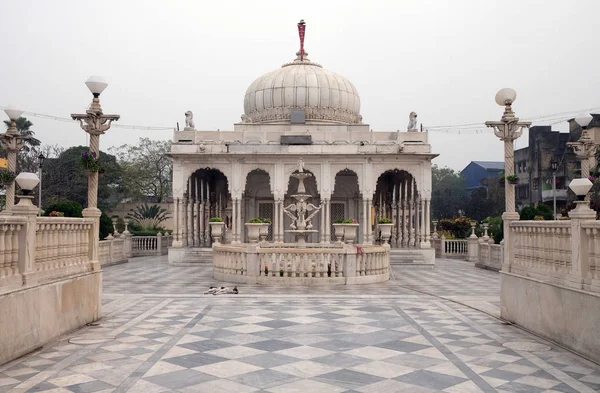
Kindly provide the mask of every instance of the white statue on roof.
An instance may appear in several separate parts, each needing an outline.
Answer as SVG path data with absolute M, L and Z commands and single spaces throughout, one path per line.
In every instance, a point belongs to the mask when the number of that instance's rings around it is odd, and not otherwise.
M 407 129 L 407 131 L 417 131 L 417 113 L 413 111 L 409 115 L 409 123 Z
M 193 119 L 193 115 L 192 111 L 189 111 L 189 110 L 185 112 L 185 130 L 194 130 L 195 128 L 195 124 Z

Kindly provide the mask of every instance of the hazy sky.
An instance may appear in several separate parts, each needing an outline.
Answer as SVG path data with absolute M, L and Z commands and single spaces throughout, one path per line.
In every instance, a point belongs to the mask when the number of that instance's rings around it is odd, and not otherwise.
M 302 18 L 307 22 L 305 46 L 312 60 L 352 81 L 360 93 L 362 118 L 376 131 L 406 130 L 409 112 L 416 111 L 424 126 L 465 124 L 499 119 L 503 110 L 494 103 L 494 95 L 502 87 L 513 87 L 519 95 L 513 107 L 520 118 L 532 118 L 554 113 L 600 107 L 600 53 L 598 49 L 600 0 L 493 1 L 489 0 L 316 1 L 308 0 L 241 1 L 23 0 L 0 0 L 2 56 L 0 63 L 0 105 L 13 104 L 24 110 L 63 117 L 85 110 L 92 97 L 83 83 L 91 75 L 103 75 L 110 85 L 101 97 L 105 113 L 119 113 L 121 124 L 174 127 L 177 122 L 184 123 L 184 111 L 193 110 L 197 130 L 231 130 L 243 112 L 243 94 L 254 79 L 292 60 L 299 46 L 296 24 Z M 478 134 L 430 132 L 433 151 L 441 155 L 433 162 L 460 170 L 472 160 L 503 160 L 503 145 L 489 130 Z M 86 135 L 76 124 L 31 117 L 37 137 L 45 144 L 86 145 Z M 134 143 L 143 136 L 155 139 L 170 139 L 172 132 L 112 128 L 101 140 L 101 149 L 125 143 Z M 526 146 L 526 138 L 520 139 L 516 147 Z

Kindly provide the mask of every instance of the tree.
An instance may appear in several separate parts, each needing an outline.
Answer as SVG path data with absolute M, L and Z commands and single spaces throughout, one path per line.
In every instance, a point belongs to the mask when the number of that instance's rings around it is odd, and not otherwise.
M 124 145 L 110 150 L 115 154 L 119 163 L 123 169 L 123 184 L 125 195 L 133 201 L 145 202 L 149 199 L 154 202 L 158 203 L 165 202 L 172 192 L 172 159 L 167 155 L 170 151 L 171 145 L 171 141 L 155 141 L 148 138 L 140 138 L 138 145 Z
M 82 146 L 68 148 L 56 158 L 50 158 L 45 161 L 43 172 L 43 198 L 42 205 L 46 207 L 49 203 L 61 201 L 75 201 L 87 207 L 87 189 L 88 185 L 87 174 L 80 164 L 80 158 L 83 153 L 89 151 L 88 147 Z M 100 151 L 100 162 L 104 172 L 99 180 L 98 197 L 98 208 L 102 210 L 114 206 L 122 199 L 123 191 L 121 186 L 123 175 L 122 170 L 114 156 Z
M 23 151 L 27 153 L 31 150 L 35 150 L 36 147 L 40 146 L 41 142 L 34 137 L 35 132 L 30 129 L 33 125 L 29 120 L 24 117 L 19 117 L 16 121 L 16 126 L 20 136 L 30 138 L 25 141 Z M 5 120 L 4 122 L 7 128 L 11 125 L 11 120 Z
M 483 220 L 488 217 L 493 215 L 492 208 L 492 201 L 488 197 L 488 192 L 486 188 L 481 187 L 472 191 L 466 210 L 467 216 L 474 220 L 479 222 Z
M 440 168 L 436 165 L 432 166 L 432 198 L 431 202 L 432 218 L 436 219 L 447 218 L 453 218 L 459 216 L 459 210 L 465 211 L 466 201 L 465 180 L 461 174 L 448 167 Z

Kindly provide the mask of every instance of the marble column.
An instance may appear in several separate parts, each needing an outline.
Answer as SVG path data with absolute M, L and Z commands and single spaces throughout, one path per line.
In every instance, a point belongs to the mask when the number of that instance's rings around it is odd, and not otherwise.
M 188 201 L 187 197 L 183 196 L 185 197 L 182 199 L 181 208 L 181 217 L 182 219 L 181 224 L 182 232 L 181 237 L 182 245 L 183 247 L 187 247 L 188 243 L 187 242 L 188 237 L 187 228 L 187 211 Z
M 425 223 L 425 238 L 424 240 L 425 248 L 429 248 L 431 247 L 431 243 L 430 239 L 431 235 L 430 230 L 430 221 L 431 223 L 430 214 L 430 200 L 426 198 L 425 203 L 425 213 L 424 217 Z
M 367 226 L 368 238 L 366 244 L 371 245 L 369 244 L 373 244 L 372 220 L 372 199 L 367 199 Z
M 173 211 L 174 215 L 173 220 L 173 231 L 174 237 L 172 247 L 177 248 L 182 247 L 181 236 L 181 225 L 180 220 L 181 222 L 180 207 L 180 198 L 175 197 L 173 203 Z
M 367 203 L 368 205 L 367 199 L 363 197 L 362 202 L 364 215 L 363 213 L 364 218 L 363 225 L 363 238 L 362 243 L 367 244 L 369 239 L 368 236 L 368 218 Z
M 194 224 L 195 221 L 194 216 L 194 209 L 196 204 L 196 200 L 195 189 L 196 188 L 195 181 L 195 177 L 192 173 L 189 180 L 189 190 L 190 204 L 189 208 L 190 212 L 189 219 L 189 246 L 192 247 L 195 245 L 195 237 L 196 239 L 195 230 L 197 229 Z
M 419 228 L 419 238 L 420 248 L 424 248 L 427 238 L 425 234 L 425 229 L 427 225 L 425 222 L 425 200 L 421 198 L 419 207 L 421 211 L 421 225 Z
M 417 197 L 415 200 L 415 206 L 414 219 L 415 225 L 414 223 L 415 235 L 415 247 L 418 247 L 420 244 L 421 238 L 420 234 L 421 228 L 420 216 L 421 212 L 420 198 Z
M 231 223 L 232 237 L 232 243 L 238 243 L 238 237 L 237 218 L 238 214 L 237 209 L 238 207 L 237 202 L 237 198 L 233 198 L 232 201 L 232 219 Z
M 242 233 L 243 229 L 242 222 L 242 199 L 238 198 L 236 202 L 237 206 L 237 217 L 236 215 L 235 219 L 237 222 L 236 226 L 237 230 L 237 241 L 241 243 L 244 241 L 243 238 Z
M 326 197 L 324 200 L 325 216 L 324 214 L 325 220 L 325 243 L 331 243 L 331 202 L 330 197 Z
M 285 242 L 285 238 L 284 217 L 284 208 L 283 210 L 284 204 L 284 198 L 282 195 L 279 201 L 279 207 L 278 211 L 279 221 L 279 239 L 281 243 Z

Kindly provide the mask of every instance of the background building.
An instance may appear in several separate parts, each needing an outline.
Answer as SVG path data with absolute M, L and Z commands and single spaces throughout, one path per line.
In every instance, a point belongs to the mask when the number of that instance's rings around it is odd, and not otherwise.
M 473 190 L 483 187 L 487 189 L 488 179 L 497 179 L 502 176 L 504 169 L 504 162 L 482 161 L 471 161 L 461 172 L 461 173 L 465 179 L 467 193 L 470 195 Z

